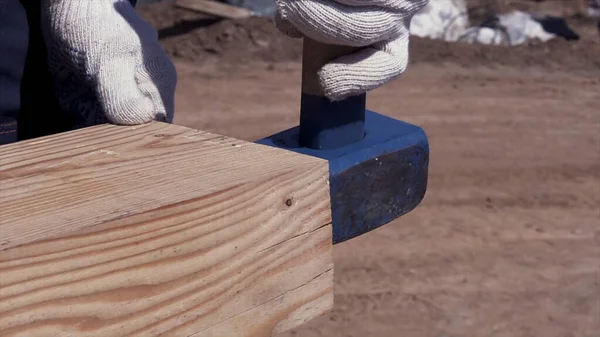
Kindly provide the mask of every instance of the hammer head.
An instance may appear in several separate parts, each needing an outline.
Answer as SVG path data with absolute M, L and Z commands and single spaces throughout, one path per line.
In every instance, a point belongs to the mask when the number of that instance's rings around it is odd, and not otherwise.
M 419 127 L 366 110 L 364 122 L 364 137 L 360 140 L 347 145 L 328 149 L 315 149 L 300 145 L 300 127 L 289 129 L 258 141 L 259 143 L 317 157 L 328 160 L 330 169 L 330 189 L 332 213 L 333 244 L 348 240 L 382 226 L 414 209 L 424 197 L 427 185 L 429 156 L 429 144 L 425 132 Z
M 428 178 L 429 144 L 426 135 L 421 128 L 366 110 L 366 93 L 338 101 L 332 101 L 325 97 L 317 74 L 323 65 L 336 58 L 357 50 L 351 47 L 329 45 L 304 38 L 302 89 L 299 126 L 260 140 L 259 143 L 289 150 L 325 159 L 329 162 L 333 236 L 333 244 L 348 240 L 382 226 L 414 209 L 424 197 Z

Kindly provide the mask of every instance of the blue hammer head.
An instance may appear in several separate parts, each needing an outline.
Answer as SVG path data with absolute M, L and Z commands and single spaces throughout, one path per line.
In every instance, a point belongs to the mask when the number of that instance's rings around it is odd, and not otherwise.
M 426 191 L 428 175 L 429 145 L 425 132 L 419 127 L 366 110 L 366 94 L 361 95 L 334 102 L 323 96 L 316 72 L 327 62 L 352 51 L 351 47 L 326 45 L 304 38 L 302 91 L 300 115 L 300 125 L 260 140 L 259 143 L 325 159 L 329 162 L 333 236 L 333 244 L 348 240 L 382 226 L 414 209 L 423 199 Z

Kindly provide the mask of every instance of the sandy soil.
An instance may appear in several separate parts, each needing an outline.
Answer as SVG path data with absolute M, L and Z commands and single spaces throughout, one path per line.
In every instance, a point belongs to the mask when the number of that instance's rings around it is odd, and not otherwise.
M 598 35 L 587 29 L 586 38 L 574 43 L 559 41 L 509 50 L 472 46 L 452 46 L 437 42 L 416 40 L 414 62 L 404 76 L 369 95 L 370 109 L 422 126 L 431 139 L 430 185 L 424 203 L 408 215 L 376 231 L 335 247 L 336 305 L 334 312 L 281 336 L 314 337 L 318 336 L 431 337 L 477 336 L 520 337 L 600 337 L 600 59 Z M 297 124 L 300 81 L 299 48 L 277 46 L 278 37 L 259 38 L 232 53 L 230 43 L 217 43 L 211 52 L 205 50 L 213 30 L 234 27 L 225 35 L 235 39 L 256 29 L 242 23 L 222 22 L 218 25 L 189 25 L 184 35 L 163 36 L 163 42 L 176 61 L 179 74 L 176 123 L 251 141 Z M 187 34 L 188 48 L 176 42 L 182 36 Z M 166 21 L 156 23 L 164 29 L 170 24 Z
M 373 110 L 423 126 L 431 140 L 431 174 L 429 190 L 423 204 L 407 216 L 374 232 L 336 247 L 336 308 L 332 314 L 283 336 L 376 336 L 381 337 L 470 336 L 595 337 L 600 335 L 600 169 L 599 152 L 600 82 L 599 78 L 509 69 L 467 69 L 450 65 L 443 66 L 415 65 L 400 79 L 370 94 L 369 107 Z M 180 84 L 177 97 L 178 111 L 176 123 L 246 139 L 253 140 L 294 125 L 298 117 L 300 68 L 296 63 L 272 70 L 256 69 L 229 75 L 201 71 L 187 64 L 179 64 Z

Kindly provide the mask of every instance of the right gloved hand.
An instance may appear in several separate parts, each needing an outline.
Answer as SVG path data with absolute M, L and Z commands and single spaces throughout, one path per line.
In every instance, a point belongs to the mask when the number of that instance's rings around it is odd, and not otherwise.
M 50 70 L 55 82 L 55 86 L 58 91 L 57 97 L 62 108 L 80 117 L 82 127 L 107 122 L 125 125 L 135 125 L 157 120 L 172 122 L 174 110 L 174 97 L 177 78 L 175 67 L 159 43 L 157 31 L 138 16 L 130 0 L 42 0 L 41 23 L 48 52 Z
M 427 4 L 429 0 L 276 0 L 277 9 L 276 22 L 278 28 L 289 36 L 298 38 L 305 36 L 321 43 L 361 47 L 367 47 L 355 53 L 344 56 L 324 66 L 318 74 L 325 95 L 334 101 L 357 95 L 376 88 L 393 79 L 405 71 L 408 61 L 409 28 L 412 17 Z

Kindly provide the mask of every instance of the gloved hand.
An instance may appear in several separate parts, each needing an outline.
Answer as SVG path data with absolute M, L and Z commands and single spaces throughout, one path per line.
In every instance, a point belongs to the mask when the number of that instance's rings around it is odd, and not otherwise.
M 360 51 L 339 58 L 324 66 L 318 74 L 325 95 L 332 100 L 336 101 L 372 90 L 393 79 L 405 71 L 408 61 L 409 28 L 412 17 L 427 4 L 429 0 L 276 0 L 277 9 L 276 24 L 281 31 L 292 37 L 307 37 L 319 42 L 330 44 L 363 47 Z
M 47 49 L 50 69 L 61 108 L 80 116 L 82 127 L 106 122 L 125 125 L 134 125 L 156 120 L 171 122 L 173 118 L 174 104 L 174 95 L 177 77 L 176 71 L 166 53 L 159 44 L 156 30 L 138 16 L 130 0 L 42 0 L 41 24 Z

